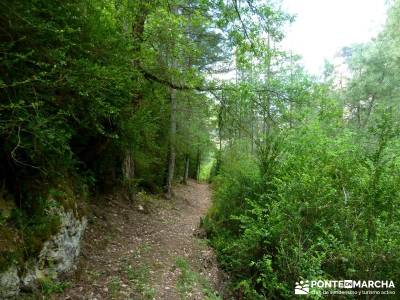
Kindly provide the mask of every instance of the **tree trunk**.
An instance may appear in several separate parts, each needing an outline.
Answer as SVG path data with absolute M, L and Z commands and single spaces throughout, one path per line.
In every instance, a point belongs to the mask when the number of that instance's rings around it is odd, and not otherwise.
M 144 1 L 138 2 L 139 10 L 133 21 L 132 26 L 133 53 L 132 64 L 135 69 L 138 69 L 140 65 L 140 47 L 143 40 L 144 28 L 145 22 L 149 12 L 149 10 Z M 135 175 L 135 166 L 133 157 L 133 153 L 131 150 L 127 150 L 124 156 L 122 168 L 123 182 L 127 190 L 127 194 L 130 201 L 134 201 L 135 195 L 135 189 L 133 180 Z M 140 92 L 133 97 L 131 106 L 133 106 L 131 111 L 134 112 L 142 100 L 144 95 Z
M 199 147 L 197 153 L 196 170 L 196 178 L 198 182 L 200 179 L 200 174 L 201 158 L 201 153 Z
M 187 183 L 189 176 L 189 167 L 190 159 L 189 155 L 186 155 L 185 158 L 185 167 L 183 179 L 183 183 L 186 184 L 187 184 Z
M 135 198 L 135 193 L 134 182 L 133 182 L 135 174 L 134 173 L 134 163 L 133 156 L 131 151 L 126 151 L 123 163 L 122 169 L 124 184 L 127 190 L 127 194 L 128 198 L 131 202 L 133 202 Z
M 174 175 L 175 164 L 176 154 L 176 113 L 177 108 L 176 95 L 177 92 L 176 89 L 171 89 L 171 104 L 170 127 L 170 154 L 168 167 L 167 188 L 166 197 L 167 199 L 171 199 L 172 195 L 172 186 Z

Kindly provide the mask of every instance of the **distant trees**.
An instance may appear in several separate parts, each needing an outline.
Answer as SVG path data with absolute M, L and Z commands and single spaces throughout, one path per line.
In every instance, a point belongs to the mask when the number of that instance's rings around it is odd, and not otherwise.
M 400 95 L 396 86 L 399 79 L 399 65 L 397 62 L 400 54 L 398 49 L 400 44 L 397 28 L 400 24 L 400 4 L 396 0 L 389 12 L 387 22 L 384 29 L 376 39 L 366 44 L 356 45 L 350 48 L 347 60 L 351 74 L 351 79 L 348 83 L 344 96 L 348 110 L 350 110 L 352 122 L 359 127 L 366 127 L 371 124 L 373 112 L 384 107 L 390 107 L 398 112 L 399 106 L 398 99 Z

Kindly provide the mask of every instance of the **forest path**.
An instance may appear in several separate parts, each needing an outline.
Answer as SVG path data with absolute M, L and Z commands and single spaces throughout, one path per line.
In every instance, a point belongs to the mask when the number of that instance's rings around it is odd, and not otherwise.
M 70 280 L 70 286 L 61 294 L 55 295 L 54 299 L 136 299 L 158 299 L 162 300 L 195 299 L 219 299 L 214 291 L 222 286 L 222 274 L 218 269 L 214 254 L 205 241 L 196 237 L 201 232 L 198 228 L 200 218 L 205 215 L 211 203 L 211 193 L 208 185 L 191 181 L 186 185 L 179 185 L 175 187 L 173 200 L 156 199 L 152 196 L 139 194 L 137 203 L 132 206 L 115 196 L 109 196 L 103 204 L 97 204 L 92 207 L 93 215 L 89 220 L 89 225 L 84 239 L 81 258 L 77 270 Z

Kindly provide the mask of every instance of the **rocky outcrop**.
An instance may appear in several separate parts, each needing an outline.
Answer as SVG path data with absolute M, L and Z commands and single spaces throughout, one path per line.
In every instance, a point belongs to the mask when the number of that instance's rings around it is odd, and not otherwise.
M 63 210 L 59 213 L 61 221 L 61 227 L 59 233 L 51 238 L 50 240 L 45 243 L 39 256 L 39 260 L 38 264 L 40 269 L 44 268 L 48 262 L 51 262 L 53 266 L 53 270 L 58 274 L 69 271 L 73 267 L 80 252 L 80 245 L 81 239 L 87 224 L 86 217 L 80 220 L 75 217 L 72 211 L 67 211 Z
M 20 279 L 18 275 L 18 271 L 16 267 L 12 265 L 9 269 L 2 273 L 0 273 L 0 299 L 14 298 L 19 294 L 20 288 Z
M 88 221 L 85 217 L 81 218 L 76 217 L 72 211 L 67 211 L 63 208 L 58 208 L 51 213 L 57 214 L 60 218 L 60 229 L 58 233 L 45 242 L 41 251 L 38 257 L 34 259 L 34 262 L 21 267 L 14 266 L 10 268 L 5 272 L 0 274 L 0 299 L 16 298 L 19 293 L 20 289 L 28 290 L 35 289 L 42 278 L 49 278 L 56 279 L 60 274 L 68 272 L 74 267 L 80 252 L 81 240 Z

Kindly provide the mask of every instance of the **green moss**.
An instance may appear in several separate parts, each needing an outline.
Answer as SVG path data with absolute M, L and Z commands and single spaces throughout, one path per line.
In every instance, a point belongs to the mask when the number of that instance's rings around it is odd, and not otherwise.
M 77 219 L 85 215 L 86 201 L 87 194 L 84 186 L 79 181 L 75 182 L 71 179 L 67 180 L 64 178 L 56 183 L 48 184 L 44 184 L 35 191 L 28 195 L 30 199 L 26 199 L 27 205 L 22 208 L 18 208 L 13 205 L 9 205 L 10 200 L 6 191 L 0 185 L 0 191 L 1 201 L 4 205 L 0 206 L 0 272 L 4 271 L 14 264 L 21 266 L 30 260 L 35 259 L 43 248 L 43 244 L 60 231 L 61 221 L 57 211 L 62 207 L 67 211 L 72 211 Z M 7 208 L 7 217 L 2 216 L 1 212 L 3 207 Z
M 17 264 L 21 262 L 23 258 L 23 242 L 21 237 L 21 233 L 16 229 L 8 225 L 4 224 L 0 226 L 0 272 L 7 270 L 12 264 Z
M 12 210 L 8 219 L 0 225 L 0 271 L 4 271 L 13 264 L 17 265 L 21 265 L 26 261 L 38 255 L 43 247 L 43 244 L 59 231 L 61 223 L 59 216 L 50 212 L 55 206 L 60 206 L 56 201 L 52 201 L 41 197 L 36 197 L 34 202 L 31 207 L 35 207 L 33 211 L 28 212 L 24 209 L 16 208 Z
M 61 223 L 60 222 L 60 218 L 56 215 L 48 215 L 44 210 L 43 213 L 32 216 L 28 216 L 21 210 L 15 209 L 9 222 L 0 225 L 0 272 L 4 271 L 12 265 L 21 265 L 27 260 L 38 255 L 43 247 L 43 244 L 59 231 Z
M 53 183 L 51 188 L 48 189 L 46 198 L 50 201 L 55 201 L 58 205 L 62 206 L 65 210 L 73 212 L 76 218 L 80 219 L 87 214 L 87 210 L 86 201 L 88 197 L 88 193 L 86 185 L 80 181 L 72 178 L 67 179 L 63 179 Z
M 42 248 L 44 243 L 48 240 L 60 230 L 60 226 L 61 224 L 59 216 L 49 215 L 45 215 L 43 216 L 37 216 L 32 224 L 25 231 L 25 249 L 27 258 L 38 255 Z

